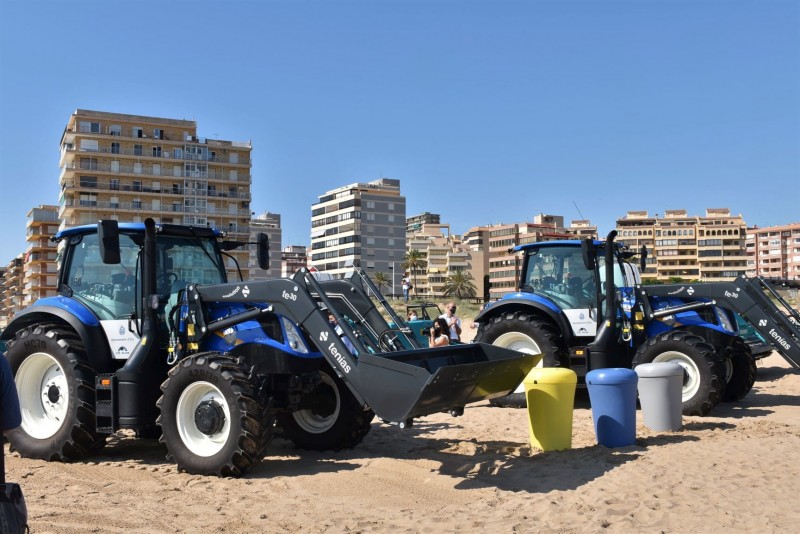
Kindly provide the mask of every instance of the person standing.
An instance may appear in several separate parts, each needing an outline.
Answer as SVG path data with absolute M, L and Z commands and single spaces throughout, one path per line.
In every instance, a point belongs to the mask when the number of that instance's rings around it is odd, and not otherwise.
M 412 288 L 408 274 L 409 273 L 404 273 L 402 280 L 402 289 L 405 303 L 409 301 L 409 290 Z
M 462 332 L 461 319 L 456 314 L 457 308 L 454 302 L 449 302 L 445 307 L 445 312 L 440 317 L 445 320 L 450 332 L 450 337 L 451 341 L 460 341 L 460 336 Z

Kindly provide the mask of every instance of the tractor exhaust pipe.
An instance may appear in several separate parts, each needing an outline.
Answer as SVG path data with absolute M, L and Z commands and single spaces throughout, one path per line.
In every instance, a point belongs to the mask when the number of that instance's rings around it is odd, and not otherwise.
M 160 392 L 157 384 L 165 374 L 159 372 L 160 363 L 156 360 L 159 349 L 157 312 L 159 305 L 159 297 L 156 291 L 156 226 L 153 218 L 146 218 L 145 223 L 145 237 L 142 264 L 142 328 L 140 341 L 125 364 L 116 374 L 118 382 L 119 410 L 119 422 L 121 427 L 135 428 L 152 425 L 157 415 L 155 403 Z
M 606 327 L 611 330 L 608 335 L 615 339 L 616 322 L 615 315 L 616 305 L 616 292 L 614 282 L 614 263 L 615 259 L 614 252 L 614 240 L 617 235 L 617 230 L 611 230 L 607 235 L 605 247 L 605 286 L 606 314 L 605 321 Z

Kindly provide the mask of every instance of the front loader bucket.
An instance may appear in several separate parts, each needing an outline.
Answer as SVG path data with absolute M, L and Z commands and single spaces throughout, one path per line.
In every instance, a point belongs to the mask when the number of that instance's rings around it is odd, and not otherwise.
M 504 396 L 514 391 L 533 367 L 536 356 L 481 343 L 476 343 L 389 353 L 360 355 L 358 366 L 361 386 L 359 392 L 379 418 L 392 422 L 401 422 L 416 417 L 463 407 L 468 404 L 487 399 Z

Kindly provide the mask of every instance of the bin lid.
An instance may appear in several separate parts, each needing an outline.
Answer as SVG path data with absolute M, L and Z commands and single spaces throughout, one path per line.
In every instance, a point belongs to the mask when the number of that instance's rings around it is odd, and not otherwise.
M 675 376 L 683 376 L 684 371 L 682 366 L 673 362 L 655 362 L 651 363 L 637 365 L 634 370 L 640 378 L 655 378 Z
M 632 369 L 624 368 L 607 368 L 603 369 L 597 369 L 589 372 L 586 376 L 586 383 L 597 385 L 609 385 L 635 383 L 638 381 L 638 375 Z
M 522 382 L 525 384 L 577 384 L 577 374 L 572 369 L 562 368 L 533 368 Z

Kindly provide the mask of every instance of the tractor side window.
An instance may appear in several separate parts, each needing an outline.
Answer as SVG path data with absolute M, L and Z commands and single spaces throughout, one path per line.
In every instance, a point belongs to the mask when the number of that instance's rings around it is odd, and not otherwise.
M 71 245 L 68 274 L 65 282 L 73 290 L 73 297 L 85 305 L 96 314 L 99 319 L 106 320 L 126 318 L 133 313 L 137 290 L 136 275 L 137 258 L 139 247 L 125 234 L 120 234 L 120 264 L 104 264 L 100 257 L 97 234 L 84 235 L 79 243 Z

